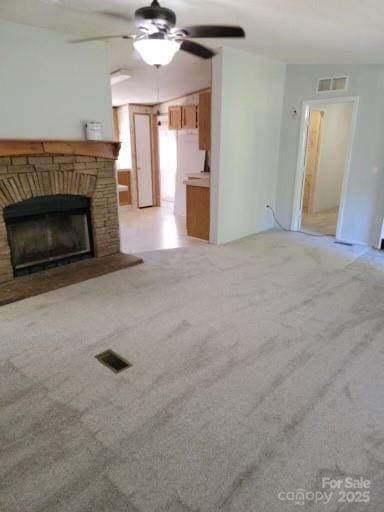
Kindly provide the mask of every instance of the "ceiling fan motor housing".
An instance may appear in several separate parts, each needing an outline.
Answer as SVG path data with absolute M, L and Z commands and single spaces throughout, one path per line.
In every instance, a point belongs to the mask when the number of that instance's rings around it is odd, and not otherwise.
M 173 28 L 176 24 L 176 16 L 174 12 L 170 9 L 160 6 L 157 0 L 154 0 L 150 6 L 138 9 L 135 13 L 135 21 L 137 26 L 140 27 L 151 25 L 155 25 L 160 28 L 167 29 Z

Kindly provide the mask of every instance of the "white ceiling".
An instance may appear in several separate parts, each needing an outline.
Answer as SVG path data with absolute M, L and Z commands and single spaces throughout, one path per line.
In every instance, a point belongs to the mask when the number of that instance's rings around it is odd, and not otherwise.
M 183 96 L 195 91 L 201 90 L 210 87 L 211 83 L 211 61 L 183 55 L 180 51 L 170 64 L 158 70 L 141 62 L 136 65 L 130 79 L 112 87 L 113 105 L 120 105 L 128 103 L 150 104 L 154 104 Z
M 236 46 L 291 63 L 360 62 L 384 62 L 384 0 L 165 0 L 162 4 L 175 10 L 178 18 L 178 26 L 203 23 L 208 24 L 240 24 L 246 29 L 247 37 L 244 41 L 225 41 L 225 45 Z M 95 13 L 104 10 L 124 13 L 132 17 L 136 9 L 151 2 L 144 0 L 0 0 L 0 17 L 13 21 L 85 36 L 108 34 L 131 33 L 135 30 L 132 23 L 118 21 Z M 114 41 L 110 46 L 111 71 L 125 66 L 137 71 L 138 76 L 149 78 L 149 70 L 138 60 L 127 41 Z M 189 67 L 195 74 L 198 66 L 196 57 L 180 54 L 166 74 L 188 72 Z M 133 90 L 135 81 L 130 80 L 114 88 L 120 100 L 130 93 L 138 103 L 142 86 Z M 222 44 L 222 40 L 201 41 L 217 48 Z M 153 97 L 146 86 L 145 98 Z

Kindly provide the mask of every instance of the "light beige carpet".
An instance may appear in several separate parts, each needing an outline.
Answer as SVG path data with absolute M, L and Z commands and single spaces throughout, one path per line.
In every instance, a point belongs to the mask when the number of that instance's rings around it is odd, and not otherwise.
M 0 425 L 1 447 L 0 482 L 0 509 L 9 512 L 274 512 L 297 510 L 340 510 L 377 512 L 384 509 L 384 378 L 384 267 L 382 254 L 362 248 L 337 246 L 332 241 L 273 231 L 221 247 L 202 246 L 145 254 L 145 264 L 55 291 L 1 308 Z M 361 476 L 371 480 L 370 503 L 339 504 L 335 495 L 327 506 L 307 502 L 303 507 L 282 499 L 281 491 L 321 490 L 321 477 Z M 93 357 L 110 347 L 132 362 L 133 367 L 116 376 Z

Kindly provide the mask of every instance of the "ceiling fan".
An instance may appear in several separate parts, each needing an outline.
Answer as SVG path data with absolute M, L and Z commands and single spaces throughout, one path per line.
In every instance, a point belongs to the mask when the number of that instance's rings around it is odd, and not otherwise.
M 119 38 L 133 40 L 133 45 L 146 63 L 157 67 L 169 64 L 176 53 L 180 50 L 204 59 L 211 59 L 216 53 L 209 48 L 191 40 L 197 38 L 245 38 L 245 32 L 241 27 L 232 26 L 199 25 L 176 28 L 176 14 L 171 9 L 161 6 L 157 0 L 153 0 L 150 6 L 140 8 L 135 12 L 134 21 L 137 28 L 142 34 L 128 34 L 92 37 L 88 38 L 72 40 L 71 43 L 81 43 L 98 40 L 105 40 Z M 130 20 L 126 15 L 106 12 L 102 13 L 119 19 Z

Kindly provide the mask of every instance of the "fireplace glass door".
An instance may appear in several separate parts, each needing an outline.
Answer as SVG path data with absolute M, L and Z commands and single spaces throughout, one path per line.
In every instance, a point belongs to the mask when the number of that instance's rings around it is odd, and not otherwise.
M 37 198 L 10 206 L 5 212 L 5 216 L 9 245 L 11 250 L 12 262 L 15 275 L 22 275 L 79 259 L 92 256 L 93 250 L 90 222 L 89 199 L 78 196 L 49 196 L 42 198 Z

